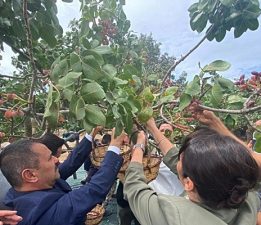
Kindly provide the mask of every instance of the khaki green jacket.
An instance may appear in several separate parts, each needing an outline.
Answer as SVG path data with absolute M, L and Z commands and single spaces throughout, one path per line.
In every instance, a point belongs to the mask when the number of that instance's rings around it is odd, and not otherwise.
M 128 201 L 132 211 L 141 224 L 142 225 L 227 225 L 225 224 L 234 225 L 256 225 L 257 209 L 258 211 L 259 201 L 256 192 L 249 192 L 248 196 L 246 200 L 239 209 L 229 209 L 215 210 L 203 205 L 197 204 L 183 197 L 169 196 L 155 193 L 146 183 L 146 179 L 143 172 L 142 164 L 136 162 L 132 162 L 127 169 L 124 186 L 124 196 Z M 168 152 L 164 158 L 164 163 L 174 172 L 176 172 L 177 157 L 178 153 L 176 149 L 174 148 Z

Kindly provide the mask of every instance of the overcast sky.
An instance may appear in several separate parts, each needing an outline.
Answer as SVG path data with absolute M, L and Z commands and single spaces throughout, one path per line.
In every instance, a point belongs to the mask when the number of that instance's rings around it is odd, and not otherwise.
M 165 52 L 178 58 L 186 53 L 201 39 L 204 34 L 198 34 L 190 29 L 189 22 L 189 14 L 187 10 L 195 0 L 188 0 L 184 1 L 178 0 L 126 0 L 126 4 L 124 8 L 127 17 L 131 22 L 131 29 L 138 34 L 143 33 L 148 34 L 152 33 L 154 39 L 162 43 L 161 48 L 162 52 Z M 224 73 L 224 75 L 233 79 L 243 73 L 247 74 L 254 70 L 261 71 L 261 45 L 259 44 L 261 40 L 261 25 L 258 30 L 245 32 L 239 39 L 234 39 L 233 32 L 228 33 L 223 41 L 219 43 L 206 41 L 193 53 L 175 69 L 178 75 L 182 70 L 187 71 L 190 77 L 199 72 L 198 65 L 199 62 L 203 66 L 215 60 L 220 59 L 230 62 L 232 66 L 228 72 Z M 79 2 L 76 0 L 72 3 L 65 3 L 60 0 L 58 0 L 58 6 L 60 22 L 65 29 L 72 18 L 79 18 Z M 13 68 L 10 65 L 10 49 L 5 55 L 0 67 L 0 73 L 11 73 Z

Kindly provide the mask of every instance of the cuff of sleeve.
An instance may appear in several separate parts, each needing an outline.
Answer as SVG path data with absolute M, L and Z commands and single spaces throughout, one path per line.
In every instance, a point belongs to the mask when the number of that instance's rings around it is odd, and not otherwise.
M 118 147 L 114 146 L 109 146 L 107 151 L 111 151 L 119 155 L 120 153 L 120 149 Z
M 87 140 L 90 140 L 88 141 L 92 142 L 92 136 L 88 134 L 85 135 L 85 136 Z

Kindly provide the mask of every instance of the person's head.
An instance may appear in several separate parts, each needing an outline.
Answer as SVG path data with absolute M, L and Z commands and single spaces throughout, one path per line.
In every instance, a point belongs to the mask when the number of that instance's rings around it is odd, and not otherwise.
M 0 167 L 3 174 L 11 185 L 16 189 L 25 191 L 38 190 L 50 188 L 54 185 L 55 181 L 60 177 L 58 169 L 58 159 L 52 155 L 52 152 L 44 145 L 40 143 L 34 142 L 33 140 L 23 139 L 15 142 L 7 146 L 0 154 Z
M 249 190 L 255 186 L 258 178 L 258 166 L 248 150 L 241 144 L 230 137 L 224 136 L 209 128 L 203 127 L 205 128 L 200 128 L 186 137 L 179 154 L 180 159 L 177 166 L 178 174 L 182 183 L 187 193 L 197 194 L 198 200 L 210 207 L 218 208 L 238 208 L 245 199 Z
M 65 142 L 64 139 L 63 139 L 52 133 L 48 132 L 49 133 L 45 133 L 42 137 L 37 140 L 37 142 L 41 143 L 48 147 L 51 151 L 53 155 L 54 156 L 58 158 L 59 158 L 62 152 L 62 147 Z

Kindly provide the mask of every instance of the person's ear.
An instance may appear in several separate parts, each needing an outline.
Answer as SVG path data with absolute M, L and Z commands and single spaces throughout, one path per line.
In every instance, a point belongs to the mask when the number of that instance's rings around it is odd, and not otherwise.
M 195 186 L 192 180 L 188 177 L 184 178 L 183 177 L 183 182 L 185 191 L 188 192 L 189 192 L 194 190 Z
M 24 181 L 28 183 L 36 183 L 38 181 L 38 177 L 36 171 L 33 169 L 24 169 L 22 172 L 22 177 L 23 181 Z

